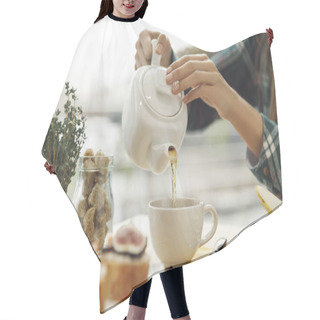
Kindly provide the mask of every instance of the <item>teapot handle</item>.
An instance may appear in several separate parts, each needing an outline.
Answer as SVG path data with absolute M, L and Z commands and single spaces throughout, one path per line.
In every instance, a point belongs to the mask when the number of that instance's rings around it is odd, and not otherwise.
M 156 48 L 158 41 L 158 39 L 152 39 L 152 54 L 151 65 L 156 66 L 160 66 L 161 55 L 157 54 L 156 52 Z
M 158 41 L 157 39 L 153 39 L 151 40 L 152 44 L 152 54 L 151 65 L 154 66 L 160 67 L 161 68 L 156 68 L 159 69 L 155 72 L 153 72 L 153 83 L 155 86 L 158 92 L 168 95 L 171 95 L 172 93 L 171 91 L 172 87 L 166 83 L 165 76 L 166 78 L 166 69 L 162 68 L 160 66 L 161 55 L 157 54 L 156 52 L 156 48 Z

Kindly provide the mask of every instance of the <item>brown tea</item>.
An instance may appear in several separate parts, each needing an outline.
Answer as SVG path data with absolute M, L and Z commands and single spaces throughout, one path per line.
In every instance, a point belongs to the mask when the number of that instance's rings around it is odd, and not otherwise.
M 168 150 L 169 155 L 170 159 L 172 174 L 172 206 L 175 207 L 176 205 L 176 177 L 177 159 L 177 153 L 176 149 L 172 146 L 170 146 Z

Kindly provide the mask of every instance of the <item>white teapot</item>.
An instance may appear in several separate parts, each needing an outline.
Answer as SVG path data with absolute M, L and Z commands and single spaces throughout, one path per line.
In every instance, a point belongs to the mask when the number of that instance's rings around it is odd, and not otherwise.
M 125 103 L 122 118 L 122 128 L 124 147 L 131 160 L 139 167 L 157 174 L 163 173 L 168 166 L 170 161 L 168 150 L 171 146 L 178 151 L 182 143 L 186 130 L 188 117 L 187 114 L 187 108 L 183 101 L 183 93 L 176 95 L 172 94 L 170 86 L 166 84 L 166 69 L 160 66 L 160 55 L 156 54 L 155 50 L 157 39 L 152 40 L 153 52 L 151 65 L 140 67 L 134 74 L 128 96 Z

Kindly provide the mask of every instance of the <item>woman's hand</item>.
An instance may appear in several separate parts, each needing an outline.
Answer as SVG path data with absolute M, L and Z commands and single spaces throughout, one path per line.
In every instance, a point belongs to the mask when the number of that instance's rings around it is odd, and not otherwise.
M 262 146 L 263 136 L 263 123 L 262 118 L 258 111 L 256 110 L 235 91 L 227 83 L 217 69 L 214 63 L 203 53 L 198 55 L 187 55 L 172 63 L 167 70 L 166 80 L 168 84 L 173 84 L 172 93 L 177 94 L 191 87 L 191 90 L 184 96 L 184 102 L 188 103 L 197 98 L 201 98 L 206 103 L 217 110 L 221 118 L 227 119 L 235 128 L 246 143 L 249 149 L 259 158 Z
M 197 98 L 201 98 L 206 103 L 217 110 L 221 118 L 226 118 L 234 104 L 235 99 L 237 99 L 237 94 L 228 84 L 224 79 L 216 67 L 214 63 L 210 60 L 206 54 L 196 54 L 194 55 L 187 55 L 172 63 L 167 70 L 167 76 L 166 78 L 167 84 L 173 84 L 172 91 L 173 94 L 177 94 L 184 91 L 189 88 L 192 88 L 184 98 L 184 102 L 189 103 Z
M 158 32 L 154 32 L 147 30 L 143 30 L 140 34 L 138 39 L 136 43 L 135 68 L 136 69 L 142 66 L 151 64 L 152 52 L 152 46 L 151 39 L 159 39 L 156 47 L 156 53 L 162 55 L 160 63 L 162 67 L 168 67 L 171 62 L 172 48 L 169 40 L 166 35 L 162 34 Z

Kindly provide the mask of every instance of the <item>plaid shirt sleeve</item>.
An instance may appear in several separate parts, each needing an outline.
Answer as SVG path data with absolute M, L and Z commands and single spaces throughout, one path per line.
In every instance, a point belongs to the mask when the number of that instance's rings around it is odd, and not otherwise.
M 263 143 L 262 148 L 259 159 L 257 159 L 253 153 L 247 148 L 247 163 L 248 167 L 258 180 L 263 184 L 274 194 L 279 198 L 282 199 L 281 174 L 280 151 L 278 128 L 277 124 L 271 120 L 261 113 L 263 121 L 264 127 Z

